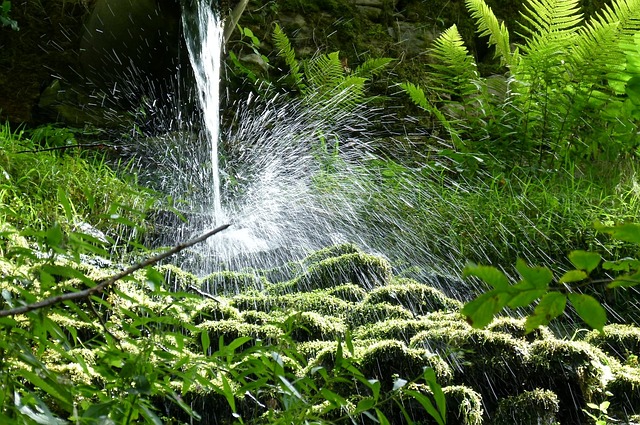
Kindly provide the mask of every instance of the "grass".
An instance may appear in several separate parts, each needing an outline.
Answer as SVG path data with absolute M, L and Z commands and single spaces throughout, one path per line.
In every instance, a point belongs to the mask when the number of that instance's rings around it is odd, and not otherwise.
M 82 223 L 86 223 L 113 239 L 132 238 L 131 228 L 142 229 L 145 213 L 158 201 L 158 197 L 135 183 L 122 178 L 106 163 L 104 153 L 97 150 L 84 150 L 75 148 L 43 150 L 38 140 L 44 140 L 42 132 L 31 132 L 34 136 L 30 139 L 23 131 L 13 131 L 7 125 L 0 127 L 0 214 L 0 222 L 9 224 L 17 229 L 45 230 L 57 222 L 64 230 L 75 230 Z M 64 142 L 77 143 L 69 130 L 56 132 L 65 136 Z
M 634 219 L 640 214 L 638 174 L 633 159 L 615 164 L 589 164 L 581 169 L 557 170 L 544 170 L 516 167 L 506 171 L 483 173 L 467 178 L 434 168 L 410 169 L 391 162 L 385 164 L 377 163 L 375 196 L 371 202 L 371 209 L 377 212 L 366 218 L 378 226 L 381 220 L 402 224 L 395 243 L 399 246 L 407 241 L 420 256 L 429 255 L 432 266 L 443 271 L 459 271 L 467 261 L 496 265 L 511 265 L 519 258 L 526 258 L 529 262 L 561 270 L 566 266 L 566 255 L 572 250 L 581 249 L 598 251 L 608 256 L 622 257 L 630 254 L 628 245 L 610 241 L 593 230 L 594 220 L 611 224 Z

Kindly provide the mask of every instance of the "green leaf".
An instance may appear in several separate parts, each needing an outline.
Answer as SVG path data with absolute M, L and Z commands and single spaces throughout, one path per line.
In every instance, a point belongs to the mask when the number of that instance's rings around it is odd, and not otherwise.
M 624 258 L 614 261 L 605 261 L 602 266 L 604 270 L 621 271 L 628 272 L 632 270 L 636 270 L 640 269 L 640 260 L 633 258 Z
M 637 106 L 640 106 L 640 76 L 634 76 L 628 80 L 625 87 L 625 92 L 632 103 Z
M 210 346 L 210 339 L 208 331 L 205 330 L 201 332 L 201 342 L 203 350 L 203 353 L 207 353 Z
M 640 284 L 640 271 L 632 274 L 628 274 L 617 278 L 607 285 L 607 288 L 612 288 L 623 287 L 627 288 L 636 286 Z
M 571 270 L 567 272 L 560 278 L 559 282 L 562 283 L 569 283 L 578 282 L 583 280 L 587 278 L 588 276 L 586 272 L 582 270 Z
M 640 225 L 632 223 L 625 223 L 620 225 L 612 226 L 606 226 L 598 222 L 595 222 L 594 226 L 596 230 L 610 234 L 614 238 L 618 240 L 629 242 L 637 244 L 640 244 Z
M 527 281 L 524 281 L 513 286 L 511 290 L 512 295 L 508 302 L 507 306 L 513 309 L 527 306 L 544 295 L 548 290 L 548 288 L 540 289 L 535 288 L 532 284 Z
M 444 425 L 445 421 L 443 417 L 434 406 L 430 399 L 426 396 L 418 391 L 410 390 L 405 390 L 404 393 L 410 396 L 420 403 L 429 415 L 440 425 Z
M 508 299 L 495 290 L 483 294 L 471 301 L 465 304 L 461 311 L 461 313 L 467 317 L 467 321 L 475 328 L 482 328 L 488 325 L 492 320 L 494 315 L 500 311 L 505 306 Z
M 571 262 L 577 269 L 586 271 L 587 274 L 594 270 L 598 265 L 602 259 L 601 255 L 597 253 L 579 250 L 574 250 L 569 255 L 569 259 Z
M 59 223 L 55 222 L 47 231 L 45 236 L 45 240 L 48 246 L 54 248 L 58 247 L 62 244 L 63 238 L 63 233 Z
M 370 398 L 365 398 L 360 400 L 357 404 L 355 409 L 354 414 L 356 414 L 367 411 L 368 410 L 375 406 L 375 402 L 374 399 Z
M 548 268 L 544 267 L 531 267 L 526 264 L 523 259 L 518 259 L 516 264 L 516 268 L 524 280 L 532 285 L 536 289 L 546 289 L 553 278 L 553 274 Z
M 549 292 L 542 298 L 536 307 L 533 314 L 526 318 L 525 327 L 526 332 L 530 332 L 538 328 L 539 326 L 548 324 L 553 319 L 560 315 L 564 311 L 566 304 L 566 296 L 559 292 Z
M 606 311 L 598 301 L 590 295 L 571 293 L 568 294 L 568 298 L 578 314 L 584 322 L 593 328 L 598 330 L 602 333 L 607 320 Z
M 509 285 L 509 281 L 503 272 L 494 267 L 490 266 L 477 265 L 472 263 L 468 263 L 463 270 L 463 277 L 475 276 L 479 278 L 496 289 L 506 289 Z

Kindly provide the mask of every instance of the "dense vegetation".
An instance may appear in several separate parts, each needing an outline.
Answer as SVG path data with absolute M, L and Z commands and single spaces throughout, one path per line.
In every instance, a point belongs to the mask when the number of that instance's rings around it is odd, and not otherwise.
M 0 312 L 0 421 L 7 423 L 344 423 L 528 424 L 638 422 L 640 399 L 640 335 L 635 287 L 640 275 L 638 215 L 638 124 L 640 116 L 640 1 L 618 0 L 583 22 L 577 1 L 528 0 L 523 6 L 521 43 L 510 43 L 510 31 L 481 0 L 466 0 L 466 6 L 500 62 L 503 75 L 482 76 L 454 25 L 434 41 L 429 82 L 395 81 L 384 73 L 392 60 L 373 57 L 349 71 L 336 51 L 300 60 L 279 25 L 273 33 L 274 52 L 260 52 L 260 42 L 250 30 L 240 28 L 247 46 L 285 71 L 266 80 L 230 54 L 231 69 L 258 91 L 287 91 L 312 106 L 354 110 L 364 105 L 404 104 L 430 132 L 406 147 L 381 145 L 375 159 L 359 165 L 376 178 L 357 183 L 376 186 L 361 215 L 367 221 L 388 214 L 408 228 L 407 240 L 387 242 L 392 245 L 419 243 L 450 268 L 448 273 L 485 282 L 485 292 L 456 300 L 429 281 L 419 281 L 400 274 L 394 264 L 349 245 L 333 246 L 280 268 L 216 273 L 201 278 L 155 260 L 139 270 L 123 271 L 122 262 L 135 263 L 150 255 L 142 246 L 154 232 L 153 212 L 171 208 L 170 202 L 112 169 L 114 152 L 89 131 L 51 126 L 20 132 L 5 126 L 0 133 L 0 284 L 3 308 Z M 391 98 L 369 96 L 367 83 L 398 84 L 402 92 Z M 331 191 L 332 166 L 317 176 L 318 190 Z M 333 151 L 323 144 L 319 160 L 339 161 L 340 145 Z M 1 13 L 3 27 L 12 25 L 6 0 Z M 577 317 L 594 331 L 575 327 Z M 517 318 L 499 315 L 508 306 Z

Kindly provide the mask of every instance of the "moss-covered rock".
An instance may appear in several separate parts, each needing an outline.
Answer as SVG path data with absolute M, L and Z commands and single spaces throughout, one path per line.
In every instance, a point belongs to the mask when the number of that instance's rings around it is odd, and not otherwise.
M 216 320 L 241 320 L 240 312 L 235 308 L 231 306 L 227 300 L 203 299 L 201 302 L 197 303 L 193 306 L 193 310 L 190 311 L 191 323 L 196 325 L 205 321 Z
M 403 319 L 389 319 L 374 323 L 370 323 L 357 328 L 353 333 L 354 338 L 363 339 L 375 339 L 379 340 L 386 339 L 392 339 L 404 342 L 408 344 L 413 337 L 420 332 L 434 327 L 434 323 L 427 320 L 413 319 L 409 320 Z
M 269 312 L 273 310 L 289 310 L 315 312 L 320 314 L 341 317 L 351 309 L 351 304 L 343 300 L 326 294 L 326 292 L 318 291 L 306 293 L 294 293 L 278 296 L 246 295 L 239 295 L 231 298 L 230 303 L 240 311 L 251 310 Z
M 379 304 L 354 304 L 350 305 L 346 312 L 345 322 L 350 329 L 354 329 L 367 324 L 375 323 L 389 319 L 400 319 L 409 320 L 415 317 L 407 310 L 399 306 L 386 303 L 381 303 Z
M 528 348 L 525 342 L 514 338 L 507 334 L 475 329 L 461 329 L 443 327 L 419 332 L 410 342 L 410 347 L 421 347 L 439 355 L 450 364 L 456 376 L 456 383 L 467 385 L 481 394 L 487 408 L 491 408 L 499 398 L 505 397 L 518 392 L 527 383 L 528 357 Z
M 329 288 L 326 291 L 327 294 L 349 302 L 361 302 L 365 299 L 367 292 L 364 288 L 353 284 L 345 284 L 337 287 Z
M 493 320 L 492 323 L 487 326 L 487 329 L 496 332 L 500 332 L 508 334 L 515 338 L 524 340 L 530 342 L 541 339 L 553 338 L 555 337 L 552 331 L 547 326 L 541 326 L 531 332 L 527 332 L 525 325 L 526 319 L 522 319 L 507 317 L 500 317 Z
M 229 271 L 222 271 L 213 273 L 201 279 L 200 286 L 203 291 L 213 294 L 233 295 L 249 291 L 262 291 L 267 284 L 266 279 L 255 274 Z
M 525 391 L 520 394 L 504 398 L 499 403 L 493 419 L 493 425 L 511 425 L 515 424 L 530 425 L 552 425 L 557 423 L 556 416 L 559 410 L 559 404 L 558 397 L 552 391 L 540 389 L 535 389 L 531 391 Z
M 603 333 L 594 330 L 586 335 L 585 341 L 596 346 L 608 354 L 613 356 L 624 362 L 630 356 L 640 356 L 640 328 L 636 326 L 619 324 L 612 324 L 604 327 Z
M 361 370 L 365 376 L 379 380 L 386 391 L 392 388 L 396 376 L 408 380 L 413 380 L 422 376 L 424 368 L 429 367 L 435 370 L 438 383 L 445 385 L 453 379 L 453 373 L 450 367 L 439 357 L 426 350 L 409 348 L 404 343 L 393 340 L 385 340 L 372 345 L 362 353 L 360 362 Z
M 313 264 L 302 274 L 294 279 L 298 291 L 308 291 L 339 286 L 347 283 L 351 283 L 368 289 L 388 283 L 392 276 L 390 264 L 384 258 L 358 252 L 337 257 L 331 257 Z
M 484 409 L 483 409 L 481 396 L 475 391 L 467 386 L 457 385 L 447 386 L 442 388 L 445 398 L 447 406 L 447 424 L 475 425 L 481 425 L 483 422 Z
M 401 278 L 395 278 L 389 285 L 373 289 L 368 295 L 364 302 L 373 304 L 384 302 L 400 305 L 417 315 L 421 315 L 440 310 L 453 311 L 459 310 L 462 306 L 460 302 L 446 296 L 439 290 L 429 286 L 417 282 L 411 279 Z
M 555 339 L 547 339 L 533 342 L 530 346 L 530 373 L 526 383 L 530 385 L 551 390 L 557 395 L 560 402 L 560 410 L 557 416 L 561 423 L 584 423 L 585 417 L 579 406 L 585 407 L 587 402 L 595 401 L 595 397 L 604 393 L 609 380 L 613 377 L 610 367 L 618 364 L 616 360 L 608 356 L 599 349 L 583 341 L 570 341 Z
M 331 340 L 335 340 L 345 334 L 346 327 L 342 321 L 334 317 L 324 316 L 314 312 L 297 312 L 288 316 L 284 321 L 284 327 L 294 341 Z
M 633 414 L 637 414 L 640 410 L 640 367 L 636 366 L 623 365 L 619 367 L 612 367 L 613 377 L 607 384 L 606 389 L 611 395 L 607 398 L 611 403 L 611 410 L 616 412 L 618 417 L 622 418 L 627 417 Z

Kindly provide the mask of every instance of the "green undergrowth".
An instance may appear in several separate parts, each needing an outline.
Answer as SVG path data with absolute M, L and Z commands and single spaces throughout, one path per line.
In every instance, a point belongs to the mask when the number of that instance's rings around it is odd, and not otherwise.
M 148 225 L 144 223 L 145 214 L 158 202 L 158 197 L 134 182 L 121 179 L 107 164 L 102 148 L 94 144 L 87 148 L 80 149 L 72 129 L 56 129 L 50 126 L 30 131 L 12 131 L 7 124 L 0 128 L 0 224 L 5 228 L 44 230 L 50 227 L 51 223 L 57 223 L 65 230 L 73 231 L 109 241 L 113 246 L 124 243 L 131 243 L 141 239 Z
M 636 326 L 608 325 L 603 334 L 581 333 L 580 340 L 561 339 L 545 326 L 526 334 L 524 319 L 497 317 L 486 330 L 473 329 L 460 313 L 461 304 L 427 283 L 395 276 L 386 260 L 365 253 L 350 244 L 319 252 L 298 263 L 299 271 L 287 281 L 272 282 L 260 274 L 222 272 L 199 278 L 167 264 L 139 271 L 98 295 L 75 302 L 60 303 L 22 315 L 1 319 L 0 417 L 3 423 L 200 423 L 204 424 L 315 423 L 417 423 L 482 424 L 587 423 L 590 406 L 608 402 L 607 414 L 627 423 L 640 405 L 640 368 L 637 358 L 640 335 Z M 54 259 L 41 264 L 36 260 L 12 261 L 3 259 L 1 287 L 4 309 L 78 289 L 114 271 L 84 265 L 76 276 Z M 5 250 L 20 242 L 4 239 Z M 319 270 L 350 271 L 334 275 Z
M 597 221 L 610 225 L 636 219 L 640 213 L 640 188 L 637 168 L 632 159 L 609 164 L 592 164 L 569 171 L 530 169 L 517 166 L 507 170 L 501 169 L 468 177 L 449 168 L 453 164 L 446 158 L 436 157 L 420 167 L 406 166 L 392 160 L 380 161 L 373 164 L 373 172 L 378 178 L 370 183 L 375 186 L 369 211 L 376 212 L 365 218 L 375 224 L 378 217 L 383 216 L 386 222 L 399 223 L 402 227 L 401 237 L 395 241 L 393 233 L 385 236 L 385 244 L 392 254 L 395 245 L 399 251 L 405 245 L 413 245 L 416 251 L 404 254 L 409 257 L 414 254 L 416 264 L 420 264 L 420 257 L 427 257 L 429 266 L 443 273 L 454 273 L 468 261 L 497 265 L 514 264 L 518 258 L 525 258 L 532 263 L 545 265 L 555 270 L 563 270 L 570 266 L 564 259 L 570 251 L 579 249 L 597 251 L 615 258 L 635 255 L 635 249 L 632 245 L 608 239 L 594 230 L 593 223 Z

